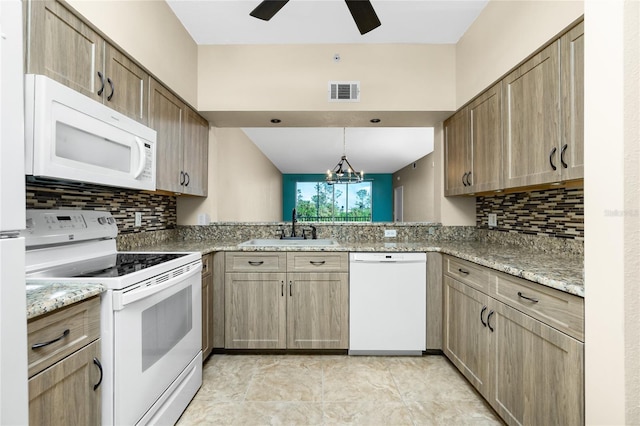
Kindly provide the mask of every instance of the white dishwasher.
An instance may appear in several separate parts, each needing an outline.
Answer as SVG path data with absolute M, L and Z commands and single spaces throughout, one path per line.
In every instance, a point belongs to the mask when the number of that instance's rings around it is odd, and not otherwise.
M 421 355 L 426 348 L 426 253 L 371 253 L 350 253 L 349 304 L 350 311 L 349 328 L 349 355 Z

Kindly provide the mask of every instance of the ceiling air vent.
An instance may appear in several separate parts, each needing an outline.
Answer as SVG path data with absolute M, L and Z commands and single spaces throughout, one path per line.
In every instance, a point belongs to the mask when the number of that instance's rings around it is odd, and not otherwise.
M 341 82 L 335 81 L 329 81 L 329 102 L 360 102 L 360 81 L 345 81 Z

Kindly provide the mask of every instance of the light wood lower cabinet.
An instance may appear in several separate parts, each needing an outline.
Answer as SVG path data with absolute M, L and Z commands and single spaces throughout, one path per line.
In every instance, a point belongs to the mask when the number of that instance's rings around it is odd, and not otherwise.
M 286 273 L 227 273 L 225 283 L 225 348 L 234 349 L 277 349 L 286 347 L 286 304 L 285 289 Z
M 35 425 L 99 425 L 101 420 L 101 387 L 93 388 L 100 380 L 100 372 L 93 360 L 100 358 L 100 341 L 96 340 L 92 343 L 31 378 L 28 383 L 29 393 L 29 423 Z
M 32 319 L 28 321 L 29 399 L 29 423 L 35 425 L 93 425 L 100 424 L 101 416 L 101 385 L 103 371 L 100 362 L 100 297 L 95 297 Z
M 287 302 L 287 348 L 300 349 L 323 349 L 348 348 L 348 273 L 331 273 L 321 272 L 319 273 L 288 273 L 289 295 Z
M 202 356 L 203 362 L 206 360 L 213 350 L 213 289 L 213 273 L 212 269 L 213 261 L 213 254 L 208 254 L 201 257 L 203 266 L 202 271 Z
M 224 334 L 225 349 L 348 349 L 348 279 L 346 253 L 340 253 L 336 259 L 336 253 L 278 253 L 260 252 L 256 253 L 225 253 L 225 277 L 224 294 L 225 306 L 224 319 L 225 323 Z M 288 270 L 287 265 L 291 266 L 295 272 Z M 237 272 L 248 270 L 256 272 Z
M 444 280 L 444 353 L 507 423 L 511 425 L 584 425 L 584 343 L 553 327 L 498 300 L 494 296 L 496 286 L 494 272 L 488 272 L 490 281 L 494 284 L 486 294 L 476 288 L 483 287 L 480 282 L 475 288 L 459 280 L 445 269 Z M 565 313 L 559 312 L 555 314 L 558 323 L 564 321 Z M 555 290 L 559 299 L 563 299 L 565 294 Z M 537 303 L 543 305 L 547 301 L 540 299 Z

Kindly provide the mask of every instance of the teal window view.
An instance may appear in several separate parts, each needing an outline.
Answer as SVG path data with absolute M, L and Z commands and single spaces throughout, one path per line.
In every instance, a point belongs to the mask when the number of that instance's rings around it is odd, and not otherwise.
M 298 220 L 303 221 L 321 222 L 325 221 L 340 222 L 372 222 L 372 182 L 362 182 L 350 184 L 335 184 L 331 185 L 325 182 L 296 182 L 296 208 Z
M 393 183 L 391 174 L 368 174 L 365 181 L 358 184 L 344 184 L 328 185 L 325 181 L 325 174 L 283 174 L 283 187 L 282 192 L 283 200 L 282 221 L 291 221 L 291 211 L 295 207 L 300 221 L 365 222 L 393 222 Z

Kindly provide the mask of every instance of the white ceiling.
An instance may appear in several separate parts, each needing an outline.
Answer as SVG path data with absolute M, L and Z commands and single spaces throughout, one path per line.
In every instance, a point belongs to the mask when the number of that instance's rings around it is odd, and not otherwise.
M 381 22 L 381 26 L 361 36 L 343 0 L 291 0 L 269 21 L 262 21 L 248 15 L 262 0 L 166 0 L 169 5 L 197 44 L 304 44 L 421 43 L 449 44 L 456 43 L 487 4 L 488 0 L 371 0 L 372 4 Z M 342 113 L 338 121 L 317 123 L 328 127 L 313 127 L 243 128 L 244 132 L 282 173 L 324 173 L 335 166 L 343 152 L 342 127 L 362 120 L 361 113 L 356 112 L 351 119 Z M 346 152 L 351 165 L 368 173 L 392 173 L 433 151 L 433 130 L 422 127 L 385 127 L 365 128 L 347 127 Z M 406 125 L 418 126 L 423 118 Z
M 364 35 L 360 35 L 345 2 L 341 0 L 291 0 L 269 21 L 252 18 L 249 14 L 262 0 L 166 0 L 197 44 L 301 44 L 370 43 L 424 43 L 447 44 L 456 43 L 483 9 L 489 0 L 371 0 L 372 4 L 381 22 L 381 26 Z
M 246 134 L 282 173 L 326 173 L 327 169 L 333 169 L 345 151 L 350 163 L 358 172 L 373 173 L 392 173 L 433 151 L 433 128 L 421 128 L 417 127 L 403 128 L 346 128 L 343 135 L 343 128 L 327 127 L 297 128 L 243 128 Z

